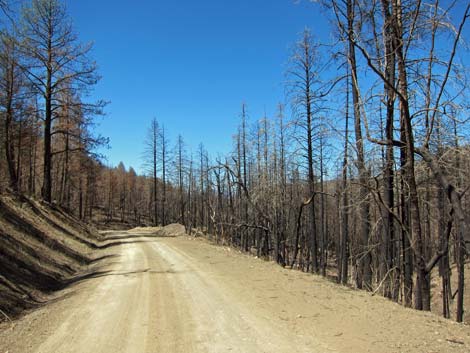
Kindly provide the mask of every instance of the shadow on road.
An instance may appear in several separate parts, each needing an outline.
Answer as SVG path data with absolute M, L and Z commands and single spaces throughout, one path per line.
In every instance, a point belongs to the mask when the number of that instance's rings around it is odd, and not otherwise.
M 186 273 L 189 271 L 176 271 L 171 269 L 165 270 L 152 270 L 150 267 L 145 269 L 140 269 L 132 271 L 128 271 L 118 272 L 110 270 L 104 270 L 92 272 L 76 277 L 69 281 L 68 285 L 80 283 L 87 280 L 104 277 L 111 276 L 122 276 L 126 277 L 131 276 L 136 276 L 146 274 L 154 275 L 158 275 L 179 274 Z
M 120 255 L 114 254 L 108 254 L 110 255 L 106 255 L 100 256 L 96 258 L 89 260 L 88 264 L 95 264 L 105 260 L 118 257 Z
M 114 241 L 106 243 L 107 244 L 98 245 L 97 248 L 101 250 L 106 249 L 117 246 L 124 245 L 140 243 L 151 243 L 155 241 L 156 240 L 145 239 L 147 240 L 127 240 L 123 239 L 125 240 Z

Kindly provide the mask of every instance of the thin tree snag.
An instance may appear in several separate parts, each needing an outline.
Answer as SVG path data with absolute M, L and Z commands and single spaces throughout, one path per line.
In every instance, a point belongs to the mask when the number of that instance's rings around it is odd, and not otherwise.
M 301 226 L 301 219 L 304 206 L 305 207 L 309 205 L 313 202 L 315 194 L 315 192 L 309 199 L 301 203 L 299 208 L 296 225 L 296 231 L 294 247 L 294 252 L 292 260 L 290 267 L 293 268 L 297 260 L 299 247 L 299 243 Z
M 449 248 L 449 240 L 451 235 L 453 223 L 453 209 L 450 214 L 450 219 L 448 220 L 445 234 L 443 238 L 444 239 L 443 246 L 429 261 L 426 266 L 426 269 L 425 269 L 427 273 L 431 273 L 431 272 L 435 266 L 441 259 L 444 255 L 448 254 Z
M 459 322 L 463 322 L 464 279 L 466 248 L 465 239 L 465 235 L 468 234 L 468 227 L 466 222 L 465 213 L 461 200 L 461 196 L 449 181 L 447 176 L 439 165 L 432 154 L 427 149 L 421 148 L 416 148 L 415 152 L 421 156 L 426 161 L 434 176 L 446 193 L 448 199 L 452 207 L 457 227 L 456 239 L 458 278 L 458 286 L 457 309 L 456 320 Z
M 348 41 L 348 62 L 350 67 L 351 79 L 351 87 L 353 103 L 354 125 L 357 158 L 356 163 L 359 175 L 359 180 L 362 186 L 360 186 L 359 197 L 361 201 L 360 208 L 360 241 L 361 251 L 365 251 L 369 247 L 370 225 L 370 209 L 368 189 L 366 185 L 370 176 L 366 165 L 364 153 L 364 142 L 362 134 L 362 126 L 363 120 L 361 112 L 360 92 L 359 88 L 355 47 L 354 39 L 355 13 L 355 3 L 351 0 L 347 0 L 346 3 L 347 29 L 346 29 Z M 357 288 L 365 288 L 370 291 L 372 284 L 372 280 L 371 257 L 368 251 L 366 255 L 361 258 L 358 265 L 358 273 L 356 282 Z
M 299 243 L 301 227 L 301 221 L 303 210 L 306 206 L 308 206 L 314 202 L 315 196 L 320 195 L 324 195 L 329 196 L 336 199 L 336 195 L 333 195 L 328 193 L 315 191 L 310 197 L 310 198 L 302 202 L 299 207 L 297 215 L 295 240 L 294 249 L 294 253 L 290 266 L 293 268 L 297 260 L 299 247 Z
M 232 170 L 228 164 L 225 164 L 221 166 L 223 167 L 235 178 L 234 182 L 243 190 L 243 193 L 248 202 L 257 212 L 260 217 L 266 222 L 267 226 L 266 228 L 269 229 L 272 224 L 272 221 L 259 206 L 257 203 L 253 202 L 251 195 L 247 187 L 241 178 Z
M 468 3 L 465 9 L 464 14 L 460 23 L 452 45 L 452 50 L 446 66 L 446 71 L 437 96 L 434 107 L 432 111 L 432 116 L 430 120 L 430 127 L 426 133 L 426 136 L 424 144 L 426 147 L 429 143 L 429 141 L 433 132 L 436 116 L 439 110 L 439 106 L 453 66 L 453 64 L 457 50 L 458 44 L 461 38 L 462 31 L 466 22 L 470 15 L 470 3 Z

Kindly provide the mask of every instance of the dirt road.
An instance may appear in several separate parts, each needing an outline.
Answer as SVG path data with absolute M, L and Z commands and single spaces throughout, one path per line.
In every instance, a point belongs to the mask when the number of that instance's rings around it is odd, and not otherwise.
M 80 281 L 59 295 L 53 303 L 26 316 L 14 324 L 3 325 L 0 335 L 0 352 L 17 353 L 25 352 L 56 353 L 94 352 L 98 353 L 133 352 L 319 352 L 470 352 L 470 328 L 461 326 L 428 313 L 420 313 L 405 309 L 384 299 L 334 285 L 320 278 L 295 271 L 286 270 L 274 264 L 246 256 L 224 247 L 216 247 L 205 242 L 184 237 L 148 238 L 122 233 L 113 240 L 107 252 L 111 255 L 94 275 Z

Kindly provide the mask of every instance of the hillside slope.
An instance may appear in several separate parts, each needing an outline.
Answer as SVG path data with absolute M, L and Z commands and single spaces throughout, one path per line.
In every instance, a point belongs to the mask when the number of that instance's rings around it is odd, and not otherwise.
M 100 236 L 97 232 L 56 206 L 48 205 L 23 197 L 8 195 L 2 195 L 0 201 L 0 320 L 17 316 L 23 311 L 45 302 L 49 293 L 62 288 L 80 274 L 83 269 L 94 261 L 90 252 L 98 247 L 96 243 Z

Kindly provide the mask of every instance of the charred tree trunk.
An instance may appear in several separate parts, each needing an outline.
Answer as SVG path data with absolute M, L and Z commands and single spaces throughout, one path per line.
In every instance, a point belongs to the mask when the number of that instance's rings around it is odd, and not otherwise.
M 348 283 L 349 250 L 349 194 L 347 189 L 348 177 L 349 139 L 349 112 L 350 82 L 349 68 L 347 74 L 346 95 L 345 133 L 344 147 L 342 169 L 341 194 L 341 209 L 340 214 L 341 224 L 340 243 L 338 267 L 338 281 L 344 285 Z
M 14 73 L 16 64 L 15 63 L 11 53 L 12 49 L 10 44 L 7 44 L 5 50 L 9 52 L 6 53 L 7 59 L 5 77 L 4 77 L 6 92 L 5 91 L 6 107 L 4 125 L 5 132 L 4 146 L 9 176 L 9 185 L 13 191 L 17 192 L 19 190 L 18 183 L 18 175 L 15 166 L 15 158 L 13 136 L 13 125 L 14 119 L 13 100 L 15 85 L 15 77 Z
M 383 279 L 389 272 L 393 268 L 399 268 L 395 262 L 396 258 L 395 249 L 395 236 L 393 212 L 394 204 L 394 154 L 392 142 L 394 138 L 394 116 L 395 94 L 394 89 L 389 84 L 394 85 L 395 83 L 395 42 L 393 36 L 393 31 L 390 4 L 390 0 L 382 0 L 382 4 L 384 16 L 385 79 L 389 82 L 384 87 L 386 98 L 386 113 L 385 136 L 387 142 L 385 154 L 385 159 L 383 183 L 383 195 L 384 207 L 382 207 L 382 218 L 383 222 L 382 233 L 382 257 L 380 273 L 380 278 Z M 399 276 L 395 275 L 396 281 L 385 280 L 384 285 L 384 295 L 397 301 L 399 288 Z M 395 269 L 394 273 L 399 272 Z
M 369 174 L 366 166 L 364 152 L 364 141 L 362 135 L 362 121 L 360 101 L 355 48 L 354 41 L 355 10 L 353 0 L 347 0 L 348 34 L 349 51 L 348 56 L 352 79 L 351 86 L 353 102 L 354 122 L 354 127 L 356 144 L 357 158 L 356 164 L 359 172 L 359 211 L 360 225 L 359 229 L 360 249 L 358 264 L 358 273 L 356 283 L 358 288 L 364 288 L 370 291 L 372 284 L 371 254 L 369 247 L 370 219 L 370 207 L 368 186 L 369 180 Z
M 408 81 L 403 43 L 403 37 L 401 5 L 397 0 L 393 0 L 392 4 L 394 23 L 394 33 L 397 43 L 396 53 L 398 72 L 400 99 L 400 113 L 401 117 L 400 121 L 403 134 L 402 142 L 406 149 L 406 160 L 403 171 L 405 179 L 409 189 L 410 213 L 411 226 L 415 264 L 415 270 L 417 275 L 415 287 L 415 308 L 419 310 L 430 310 L 430 276 L 426 271 L 425 246 L 422 232 L 418 194 L 415 176 L 415 148 L 408 96 Z

